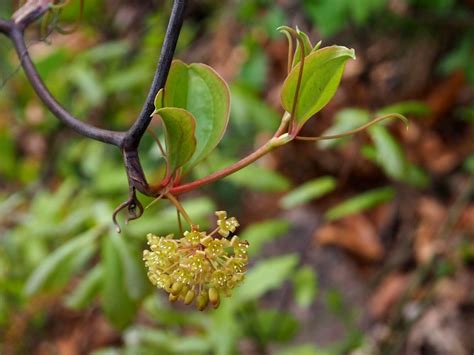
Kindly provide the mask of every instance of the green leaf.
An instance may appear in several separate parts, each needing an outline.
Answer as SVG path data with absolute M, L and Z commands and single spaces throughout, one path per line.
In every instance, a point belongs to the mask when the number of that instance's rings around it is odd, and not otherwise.
M 102 284 L 101 297 L 102 307 L 107 317 L 117 328 L 122 329 L 132 321 L 139 305 L 130 298 L 127 286 L 124 281 L 124 273 L 126 272 L 123 267 L 120 254 L 112 240 L 113 237 L 120 238 L 111 234 L 111 236 L 103 239 L 102 250 L 103 280 Z
M 242 85 L 233 84 L 231 88 L 232 92 L 232 106 L 231 119 L 234 126 L 248 133 L 250 127 L 256 127 L 260 131 L 274 132 L 278 127 L 280 119 L 280 115 L 263 101 L 259 96 Z
M 280 287 L 290 276 L 297 264 L 299 259 L 297 255 L 291 254 L 283 256 L 271 258 L 261 262 L 249 270 L 242 285 L 236 289 L 233 302 L 237 304 L 257 299 L 270 290 Z
M 169 161 L 170 173 L 172 173 L 185 164 L 190 160 L 196 148 L 196 139 L 194 135 L 195 131 L 195 119 L 191 113 L 183 109 L 170 107 L 166 107 L 158 110 L 156 112 L 162 119 L 165 129 L 165 136 L 168 162 Z
M 280 201 L 281 208 L 289 209 L 325 195 L 331 192 L 336 188 L 337 182 L 333 177 L 329 176 L 318 178 L 307 182 L 293 190 L 282 198 Z
M 360 194 L 341 203 L 335 206 L 326 212 L 325 218 L 329 220 L 333 220 L 338 219 L 347 215 L 354 214 L 364 210 L 368 209 L 385 202 L 390 200 L 394 197 L 395 193 L 394 189 L 390 187 L 385 187 L 376 189 Z
M 299 330 L 299 324 L 296 318 L 291 313 L 283 312 L 274 309 L 264 310 L 266 309 L 259 310 L 242 319 L 241 323 L 245 330 L 247 330 L 247 336 L 257 337 L 262 344 L 270 344 L 273 342 L 283 343 L 288 342 L 295 337 Z
M 289 222 L 279 219 L 275 219 L 273 220 L 269 220 L 258 223 L 253 224 L 246 228 L 240 235 L 241 238 L 248 241 L 251 247 L 248 250 L 250 256 L 257 255 L 261 250 L 264 245 L 269 242 L 288 233 L 290 226 Z
M 301 126 L 312 116 L 321 110 L 330 100 L 334 95 L 339 85 L 346 62 L 350 59 L 355 59 L 355 54 L 353 49 L 349 49 L 341 46 L 330 46 L 318 50 L 312 53 L 305 58 L 303 73 L 296 107 L 295 118 L 297 123 Z M 301 62 L 292 70 L 283 85 L 281 96 L 282 105 L 287 112 L 292 112 L 301 64 Z
M 228 176 L 223 180 L 231 181 L 237 185 L 246 187 L 256 191 L 267 192 L 280 192 L 288 190 L 290 183 L 287 178 L 275 171 L 254 164 L 246 167 L 233 174 Z
M 155 112 L 160 109 L 164 107 L 164 88 L 160 89 L 155 97 L 154 104 L 155 108 Z
M 29 296 L 46 289 L 58 288 L 64 286 L 69 280 L 73 273 L 77 271 L 91 257 L 95 250 L 96 246 L 94 240 L 98 235 L 98 228 L 88 232 L 83 235 L 70 240 L 57 249 L 45 259 L 39 265 L 30 276 L 26 282 L 24 290 L 25 294 Z
M 141 300 L 147 292 L 148 283 L 145 277 L 145 270 L 143 264 L 141 263 L 142 255 L 137 253 L 134 253 L 126 243 L 124 238 L 116 234 L 115 234 L 110 238 L 119 254 L 120 259 L 124 272 L 123 276 L 128 294 L 132 300 Z
M 208 334 L 213 346 L 213 354 L 218 355 L 226 355 L 235 353 L 236 345 L 241 336 L 241 324 L 235 314 L 237 310 L 236 309 L 240 304 L 233 303 L 233 300 L 229 300 L 221 303 L 218 309 L 211 313 L 211 322 L 208 327 Z M 214 331 L 219 328 L 218 332 Z
M 279 355 L 334 355 L 334 352 L 326 351 L 328 352 L 318 349 L 315 345 L 311 344 L 304 344 L 300 345 L 294 345 L 277 352 L 276 354 Z
M 208 340 L 201 336 L 196 336 L 190 335 L 183 337 L 167 331 L 160 330 L 140 325 L 127 330 L 124 337 L 127 351 L 126 354 L 187 354 L 204 354 L 209 352 L 210 345 Z
M 65 305 L 70 308 L 76 310 L 80 310 L 86 308 L 93 300 L 100 290 L 100 286 L 103 279 L 103 271 L 100 265 L 97 265 L 90 271 L 84 276 L 79 284 L 71 294 L 67 295 L 64 301 Z
M 408 163 L 401 146 L 389 132 L 386 128 L 376 125 L 369 128 L 369 133 L 374 143 L 377 154 L 377 162 L 388 176 L 403 181 L 407 175 L 407 169 Z
M 317 276 L 313 269 L 308 266 L 306 266 L 299 269 L 295 274 L 293 278 L 294 289 L 295 297 L 296 302 L 300 307 L 307 308 L 312 304 L 315 299 L 317 292 Z
M 346 132 L 357 128 L 367 123 L 370 118 L 369 113 L 367 110 L 355 108 L 347 108 L 337 112 L 334 118 L 334 122 L 332 126 L 321 134 L 323 136 L 336 135 L 341 134 Z M 345 142 L 351 138 L 347 137 L 343 138 L 328 140 L 322 140 L 317 142 L 319 148 L 324 149 L 336 146 Z
M 209 66 L 202 64 L 192 64 L 188 65 L 180 61 L 174 60 L 165 86 L 164 95 L 164 103 L 165 107 L 176 107 L 184 109 L 192 113 L 196 120 L 196 129 L 195 133 L 197 141 L 196 150 L 187 165 L 187 170 L 209 155 L 209 154 L 217 145 L 222 138 L 228 123 L 230 108 L 230 92 L 228 87 L 224 80 Z
M 419 188 L 423 188 L 427 187 L 430 181 L 429 177 L 426 171 L 421 168 L 420 167 L 413 164 L 408 163 L 407 166 L 407 173 L 404 179 L 404 181 L 414 186 Z
M 464 170 L 468 172 L 469 173 L 474 175 L 474 154 L 470 154 L 464 161 L 463 166 Z

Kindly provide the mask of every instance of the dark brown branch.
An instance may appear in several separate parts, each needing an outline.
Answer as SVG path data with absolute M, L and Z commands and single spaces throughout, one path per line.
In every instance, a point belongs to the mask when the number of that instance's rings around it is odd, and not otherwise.
M 121 205 L 114 215 L 124 208 L 128 208 L 128 221 L 142 216 L 143 209 L 136 197 L 136 189 L 147 196 L 154 196 L 159 192 L 150 188 L 146 180 L 139 158 L 137 150 L 141 139 L 151 120 L 151 115 L 154 110 L 154 99 L 159 89 L 164 87 L 169 71 L 183 22 L 187 0 L 174 0 L 173 7 L 156 71 L 148 94 L 145 103 L 137 120 L 127 132 L 120 132 L 107 130 L 95 127 L 78 119 L 68 112 L 53 96 L 46 87 L 30 57 L 24 38 L 24 29 L 33 22 L 40 18 L 49 8 L 50 0 L 29 0 L 13 15 L 11 21 L 0 19 L 0 32 L 6 35 L 12 41 L 23 69 L 31 85 L 39 97 L 52 113 L 62 122 L 81 135 L 106 143 L 115 145 L 121 149 L 129 183 L 129 199 Z
M 17 54 L 20 59 L 22 67 L 31 85 L 39 97 L 52 113 L 62 122 L 80 134 L 93 139 L 118 146 L 121 145 L 124 134 L 123 132 L 116 132 L 97 128 L 76 118 L 72 115 L 54 98 L 45 85 L 38 73 L 31 59 L 27 48 L 25 44 L 23 34 L 21 30 L 14 26 L 9 36 L 15 47 Z
M 62 122 L 80 134 L 90 138 L 121 147 L 128 151 L 136 150 L 143 135 L 151 120 L 150 116 L 154 109 L 154 98 L 159 89 L 164 86 L 172 60 L 184 18 L 184 13 L 187 0 L 175 0 L 160 57 L 150 90 L 141 113 L 137 120 L 127 132 L 120 132 L 101 129 L 84 122 L 71 115 L 51 94 L 43 82 L 32 61 L 24 41 L 23 29 L 42 15 L 47 9 L 47 0 L 27 2 L 27 4 L 13 15 L 13 21 L 0 20 L 0 32 L 8 36 L 13 43 L 26 75 L 36 93 L 52 113 Z
M 12 27 L 12 23 L 9 21 L 4 20 L 0 19 L 0 33 L 2 33 L 8 36 L 10 32 Z
M 175 0 L 174 3 L 160 57 L 151 87 L 144 105 L 139 117 L 127 133 L 124 142 L 124 148 L 129 149 L 135 149 L 137 148 L 141 138 L 145 132 L 151 121 L 151 115 L 154 110 L 154 100 L 157 93 L 160 89 L 164 87 L 169 71 L 184 18 L 184 16 L 187 0 Z

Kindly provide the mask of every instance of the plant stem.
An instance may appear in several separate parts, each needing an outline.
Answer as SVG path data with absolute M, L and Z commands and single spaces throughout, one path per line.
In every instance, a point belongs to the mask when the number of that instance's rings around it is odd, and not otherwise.
M 140 140 L 150 123 L 152 118 L 151 115 L 155 109 L 154 104 L 155 97 L 160 89 L 164 87 L 172 61 L 183 22 L 187 3 L 187 0 L 174 0 L 169 22 L 159 60 L 152 84 L 149 91 L 144 105 L 138 118 L 132 126 L 127 132 L 123 143 L 126 148 L 137 148 Z
M 284 134 L 278 137 L 274 137 L 258 149 L 243 159 L 229 166 L 206 177 L 189 183 L 171 188 L 169 193 L 176 195 L 190 191 L 207 184 L 211 183 L 227 176 L 245 167 L 254 162 L 274 149 L 291 141 L 293 138 L 287 134 Z
M 170 192 L 169 192 L 165 194 L 165 196 L 177 209 L 190 226 L 191 228 L 195 225 L 192 222 L 192 221 L 187 213 L 181 204 L 174 195 Z
M 278 137 L 282 135 L 286 130 L 291 119 L 291 114 L 287 112 L 285 112 L 283 116 L 279 127 L 274 135 L 274 137 Z

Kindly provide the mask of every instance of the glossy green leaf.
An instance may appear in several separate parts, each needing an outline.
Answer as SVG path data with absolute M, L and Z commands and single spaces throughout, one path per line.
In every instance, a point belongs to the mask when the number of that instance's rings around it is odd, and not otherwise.
M 203 64 L 192 64 L 188 65 L 178 60 L 174 60 L 165 86 L 164 95 L 164 107 L 176 107 L 185 109 L 193 114 L 196 119 L 196 129 L 195 133 L 197 142 L 196 149 L 193 156 L 187 164 L 188 169 L 206 157 L 216 146 L 222 138 L 228 122 L 230 110 L 230 92 L 228 86 L 215 70 L 208 66 Z
M 318 50 L 312 53 L 305 58 L 303 73 L 295 113 L 296 122 L 301 126 L 312 116 L 322 109 L 330 100 L 334 95 L 339 85 L 346 62 L 350 59 L 355 59 L 355 54 L 353 49 L 349 49 L 341 46 L 330 46 Z M 287 112 L 292 112 L 301 64 L 300 63 L 291 71 L 284 83 L 281 94 L 281 99 L 282 105 Z
M 348 199 L 341 203 L 335 206 L 326 212 L 325 217 L 329 220 L 333 220 L 341 218 L 347 215 L 354 214 L 373 207 L 390 200 L 394 197 L 395 193 L 394 189 L 390 187 L 385 187 L 372 190 L 358 195 L 352 198 Z
M 237 304 L 257 299 L 270 290 L 280 287 L 290 276 L 297 264 L 299 259 L 297 255 L 290 254 L 284 256 L 276 257 L 264 260 L 256 265 L 247 272 L 244 282 L 236 290 L 232 300 Z
M 329 176 L 318 178 L 307 182 L 301 185 L 287 194 L 280 200 L 280 204 L 282 208 L 289 209 L 294 207 L 308 202 L 312 200 L 323 196 L 331 192 L 336 188 L 337 182 L 333 177 Z
M 310 266 L 306 266 L 299 269 L 295 274 L 293 278 L 294 289 L 295 297 L 296 302 L 300 307 L 307 308 L 313 303 L 317 294 L 317 276 L 314 270 Z
M 164 107 L 164 88 L 160 89 L 155 97 L 154 103 L 155 109 L 154 113 L 158 112 L 156 111 Z
M 370 118 L 369 113 L 367 110 L 355 108 L 349 108 L 338 111 L 334 117 L 334 123 L 325 131 L 321 134 L 322 136 L 337 135 L 357 128 L 367 123 Z M 347 141 L 351 137 L 342 138 L 327 140 L 322 140 L 317 142 L 318 146 L 323 149 L 336 146 L 343 143 Z
M 171 174 L 190 160 L 196 148 L 195 127 L 195 118 L 191 113 L 181 108 L 167 107 L 157 110 L 156 112 L 161 118 L 165 128 L 165 135 L 167 155 Z
M 57 249 L 41 262 L 28 279 L 25 286 L 24 291 L 26 295 L 32 295 L 40 291 L 47 289 L 58 288 L 65 285 L 72 275 L 76 271 L 85 264 L 95 251 L 96 245 L 94 241 L 98 234 L 98 230 L 94 229 L 82 235 L 70 240 Z
M 246 228 L 240 235 L 241 238 L 248 241 L 251 247 L 248 250 L 250 256 L 257 255 L 261 250 L 265 244 L 282 236 L 288 233 L 290 227 L 290 223 L 284 220 L 278 219 L 269 220 L 253 224 Z
M 74 290 L 71 294 L 67 295 L 64 302 L 66 306 L 70 308 L 75 310 L 79 310 L 89 306 L 96 296 L 100 290 L 100 286 L 103 278 L 103 273 L 102 268 L 100 264 L 98 264 L 90 271 L 84 276 L 78 286 Z

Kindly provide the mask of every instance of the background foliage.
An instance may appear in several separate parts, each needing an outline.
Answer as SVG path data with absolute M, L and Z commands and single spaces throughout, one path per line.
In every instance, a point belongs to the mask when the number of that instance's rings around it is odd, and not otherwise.
M 192 218 L 205 228 L 215 210 L 224 208 L 244 222 L 240 236 L 250 241 L 252 264 L 244 284 L 216 311 L 204 313 L 169 304 L 163 294 L 150 288 L 140 257 L 147 233 L 166 234 L 177 230 L 175 209 L 160 201 L 117 236 L 110 220 L 113 208 L 126 198 L 127 183 L 120 156 L 113 148 L 81 138 L 59 124 L 43 107 L 26 81 L 7 39 L 0 38 L 0 347 L 1 353 L 146 353 L 287 354 L 398 353 L 459 349 L 454 354 L 473 353 L 474 345 L 469 335 L 474 317 L 472 287 L 474 283 L 473 123 L 474 37 L 472 1 L 375 0 L 227 1 L 208 0 L 191 4 L 176 55 L 186 62 L 203 62 L 212 66 L 230 83 L 232 104 L 229 128 L 217 151 L 196 167 L 195 176 L 203 176 L 234 161 L 266 139 L 279 124 L 279 94 L 286 71 L 286 41 L 275 29 L 281 25 L 297 25 L 325 45 L 336 43 L 355 48 L 358 60 L 347 66 L 342 86 L 334 99 L 305 130 L 305 135 L 335 134 L 358 127 L 377 114 L 397 112 L 410 116 L 410 127 L 388 121 L 352 138 L 314 143 L 299 142 L 278 151 L 242 171 L 189 196 L 183 201 Z M 37 28 L 28 33 L 28 43 L 40 72 L 57 99 L 76 115 L 106 128 L 128 128 L 139 112 L 156 63 L 170 7 L 169 2 L 87 0 L 80 29 L 67 37 L 54 33 L 42 37 Z M 161 175 L 161 155 L 149 135 L 140 146 L 144 167 L 149 178 Z M 59 18 L 67 27 L 78 15 L 78 1 L 72 1 Z M 13 5 L 4 1 L 0 6 L 0 16 L 10 16 Z M 449 340 L 441 343 L 430 336 L 438 330 Z

